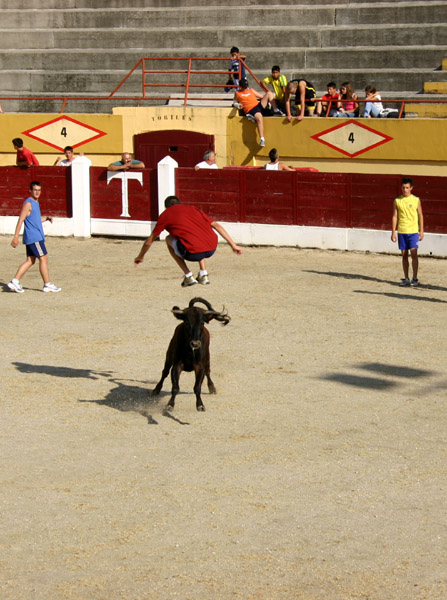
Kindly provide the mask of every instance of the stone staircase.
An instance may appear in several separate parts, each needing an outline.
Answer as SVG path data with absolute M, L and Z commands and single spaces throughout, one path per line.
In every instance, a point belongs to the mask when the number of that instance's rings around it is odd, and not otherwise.
M 447 51 L 447 2 L 438 0 L 402 1 L 357 0 L 346 2 L 331 0 L 303 0 L 249 1 L 241 8 L 239 0 L 228 0 L 219 4 L 214 0 L 133 0 L 131 9 L 125 0 L 34 0 L 31 9 L 29 0 L 16 0 L 13 6 L 5 0 L 0 0 L 1 15 L 0 26 L 0 96 L 17 98 L 13 100 L 1 100 L 4 111 L 60 112 L 62 103 L 48 98 L 94 96 L 105 99 L 142 57 L 228 57 L 230 46 L 237 45 L 247 56 L 247 65 L 259 79 L 265 77 L 273 64 L 278 64 L 289 79 L 300 75 L 313 82 L 318 92 L 326 92 L 326 82 L 349 80 L 360 95 L 367 84 L 375 85 L 385 99 L 418 98 L 443 98 L 442 94 L 431 96 L 430 84 L 447 84 L 447 70 L 439 70 Z M 111 112 L 112 106 L 137 104 L 131 97 L 142 95 L 142 70 L 137 70 L 117 93 L 126 100 L 74 100 L 67 103 L 66 112 Z M 226 75 L 193 75 L 192 83 L 225 83 Z M 181 82 L 183 75 L 151 75 L 153 83 Z M 182 90 L 178 87 L 150 93 L 159 97 Z M 201 61 L 200 69 L 216 70 L 216 62 Z M 169 61 L 169 69 L 185 69 L 185 62 Z M 216 89 L 195 88 L 203 95 L 211 95 Z M 225 103 L 225 97 L 217 87 L 216 101 Z M 38 101 L 18 99 L 36 95 L 46 98 Z M 141 104 L 166 103 L 161 101 L 143 100 Z M 223 60 L 217 69 L 225 70 L 228 64 Z

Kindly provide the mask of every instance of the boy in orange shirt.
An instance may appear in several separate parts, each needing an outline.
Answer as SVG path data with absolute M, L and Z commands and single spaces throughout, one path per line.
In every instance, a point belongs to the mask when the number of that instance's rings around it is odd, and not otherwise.
M 265 142 L 263 124 L 263 109 L 266 109 L 268 103 L 274 101 L 275 96 L 272 91 L 267 91 L 264 95 L 248 87 L 248 83 L 247 79 L 241 79 L 238 88 L 235 93 L 235 101 L 239 104 L 238 108 L 241 108 L 248 119 L 256 123 L 260 138 L 260 146 L 265 147 Z

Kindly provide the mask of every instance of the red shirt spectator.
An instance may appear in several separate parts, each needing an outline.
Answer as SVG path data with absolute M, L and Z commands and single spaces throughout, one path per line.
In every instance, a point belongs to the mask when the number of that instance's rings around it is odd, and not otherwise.
M 39 167 L 39 162 L 33 153 L 28 149 L 24 147 L 22 138 L 14 138 L 12 142 L 17 153 L 16 160 L 16 165 L 20 167 L 30 167 L 34 165 Z

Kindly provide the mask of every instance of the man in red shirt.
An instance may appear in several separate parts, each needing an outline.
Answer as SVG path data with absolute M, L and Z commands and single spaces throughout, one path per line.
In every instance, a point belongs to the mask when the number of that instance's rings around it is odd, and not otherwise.
M 316 105 L 316 109 L 315 113 L 319 116 L 323 117 L 328 116 L 334 116 L 337 112 L 337 106 L 340 96 L 337 90 L 336 84 L 333 82 L 327 83 L 327 94 L 324 94 L 319 100 Z M 327 114 L 329 110 L 329 114 Z
M 260 146 L 265 147 L 265 142 L 263 126 L 263 109 L 266 109 L 269 102 L 273 103 L 275 107 L 275 94 L 268 90 L 264 95 L 248 87 L 248 83 L 247 79 L 240 79 L 239 86 L 235 92 L 235 100 L 238 104 L 238 107 L 242 109 L 245 115 L 250 120 L 256 122 L 260 138 Z
M 22 138 L 13 138 L 12 142 L 17 153 L 16 160 L 16 165 L 20 167 L 25 167 L 27 168 L 33 166 L 33 165 L 38 166 L 39 164 L 38 160 L 32 152 L 24 147 Z
M 139 254 L 134 260 L 135 265 L 140 264 L 155 239 L 165 229 L 169 232 L 166 241 L 170 254 L 184 273 L 184 278 L 182 282 L 182 288 L 199 283 L 203 285 L 210 284 L 205 264 L 205 260 L 213 255 L 217 247 L 218 237 L 215 230 L 225 239 L 235 253 L 240 255 L 243 249 L 236 245 L 226 230 L 218 223 L 214 221 L 207 215 L 194 206 L 188 205 L 182 205 L 176 196 L 168 196 L 165 201 L 165 210 L 160 216 L 150 236 L 144 243 Z M 200 270 L 196 280 L 184 260 L 199 262 Z

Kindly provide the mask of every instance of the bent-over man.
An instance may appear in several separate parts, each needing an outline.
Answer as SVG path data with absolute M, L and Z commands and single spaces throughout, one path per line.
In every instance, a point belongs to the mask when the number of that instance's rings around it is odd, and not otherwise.
M 225 240 L 236 254 L 240 255 L 243 251 L 232 239 L 224 227 L 215 221 L 196 207 L 189 205 L 182 205 L 176 196 L 168 196 L 165 201 L 165 210 L 160 216 L 151 234 L 144 243 L 139 254 L 134 260 L 135 265 L 140 264 L 157 236 L 165 229 L 169 232 L 166 241 L 170 254 L 184 274 L 182 287 L 187 287 L 198 283 L 205 285 L 210 283 L 205 263 L 206 259 L 212 256 L 216 250 L 218 241 L 217 231 Z M 199 262 L 200 271 L 196 279 L 184 261 Z

